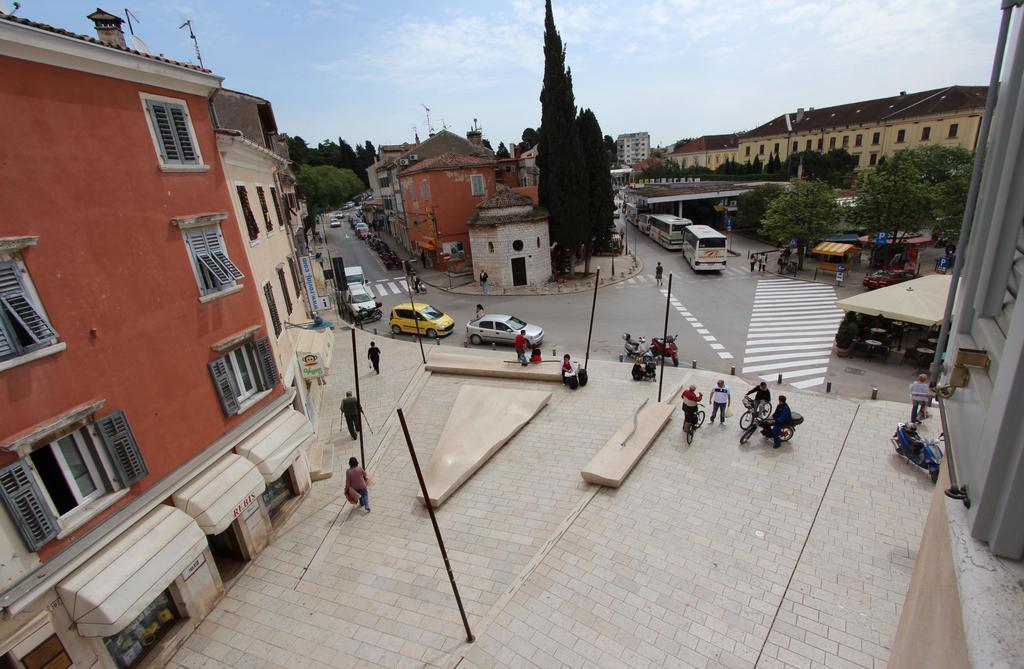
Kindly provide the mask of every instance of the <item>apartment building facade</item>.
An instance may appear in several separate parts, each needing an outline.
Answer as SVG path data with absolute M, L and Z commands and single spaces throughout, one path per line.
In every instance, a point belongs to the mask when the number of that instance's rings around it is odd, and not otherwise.
M 0 146 L 0 178 L 10 193 L 0 225 L 0 405 L 0 550 L 6 558 L 0 577 L 0 666 L 77 666 L 125 669 L 160 660 L 211 610 L 239 563 L 255 556 L 268 544 L 275 524 L 310 485 L 304 447 L 312 433 L 307 420 L 292 408 L 295 392 L 285 390 L 242 230 L 234 212 L 210 112 L 209 97 L 222 81 L 208 70 L 127 48 L 117 17 L 97 9 L 92 15 L 98 37 L 87 37 L 11 15 L 0 17 L 0 66 L 6 74 L 0 100 L 8 127 L 21 128 Z
M 951 86 L 915 93 L 902 92 L 895 96 L 822 108 L 797 109 L 795 113 L 785 113 L 738 137 L 738 161 L 749 163 L 759 157 L 762 163 L 775 154 L 784 161 L 792 154 L 803 151 L 827 152 L 834 149 L 845 149 L 858 159 L 857 169 L 871 168 L 882 158 L 902 149 L 928 144 L 955 146 L 973 150 L 976 146 L 986 100 L 987 86 Z
M 624 165 L 628 164 L 631 165 L 650 158 L 650 137 L 648 132 L 632 132 L 618 135 L 616 142 L 617 152 L 617 159 L 619 163 Z

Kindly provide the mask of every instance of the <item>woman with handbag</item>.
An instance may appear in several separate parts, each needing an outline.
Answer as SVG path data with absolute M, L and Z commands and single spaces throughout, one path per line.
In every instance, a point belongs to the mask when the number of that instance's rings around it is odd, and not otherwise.
M 350 503 L 355 504 L 357 498 L 360 507 L 368 513 L 370 512 L 368 497 L 368 482 L 365 470 L 360 466 L 357 458 L 351 457 L 349 460 L 349 468 L 346 472 L 346 497 Z

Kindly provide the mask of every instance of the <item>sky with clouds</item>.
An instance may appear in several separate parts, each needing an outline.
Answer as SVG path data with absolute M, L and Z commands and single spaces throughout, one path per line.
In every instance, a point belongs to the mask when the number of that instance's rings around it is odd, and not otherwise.
M 631 0 L 554 0 L 555 21 L 565 43 L 578 106 L 593 108 L 606 135 L 646 129 L 655 144 L 668 144 L 681 137 L 746 130 L 798 107 L 817 107 L 957 84 L 987 84 L 999 18 L 998 3 L 993 0 Z M 518 141 L 523 128 L 540 123 L 539 95 L 543 69 L 543 0 L 392 0 L 388 2 L 352 0 L 161 0 L 125 0 L 138 21 L 134 29 L 156 54 L 195 62 L 195 54 L 186 30 L 177 27 L 191 18 L 206 66 L 225 79 L 224 86 L 268 98 L 273 104 L 280 130 L 315 143 L 326 138 L 396 143 L 427 134 L 424 105 L 430 108 L 432 125 L 464 133 L 476 117 L 495 148 L 499 141 Z M 92 35 L 92 24 L 84 17 L 96 8 L 96 0 L 22 0 L 18 16 Z M 103 8 L 123 15 L 121 4 Z

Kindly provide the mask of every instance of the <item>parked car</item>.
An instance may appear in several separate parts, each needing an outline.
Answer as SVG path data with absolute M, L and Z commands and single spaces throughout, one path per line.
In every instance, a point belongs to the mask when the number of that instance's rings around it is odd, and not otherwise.
M 356 223 L 354 227 L 357 239 L 362 239 L 366 238 L 369 234 L 369 227 L 364 223 Z
M 333 217 L 330 219 L 329 226 L 332 228 L 340 228 L 342 225 L 342 218 Z
M 544 332 L 541 327 L 529 324 L 522 320 L 510 315 L 500 314 L 488 314 L 480 319 L 470 321 L 466 326 L 467 335 L 473 344 L 479 344 L 485 341 L 490 341 L 512 345 L 516 336 L 520 331 L 525 329 L 528 342 L 531 347 L 538 346 L 543 342 Z
M 879 288 L 897 284 L 915 278 L 914 272 L 905 270 L 878 270 L 864 277 L 863 285 L 870 289 Z
M 345 296 L 349 311 L 354 317 L 362 311 L 366 314 L 365 319 L 378 320 L 381 316 L 380 311 L 381 303 L 375 300 L 368 286 L 361 284 L 350 284 Z
M 428 304 L 406 302 L 395 305 L 392 309 L 389 322 L 389 326 L 394 334 L 409 333 L 414 334 L 418 332 L 430 338 L 449 335 L 453 330 L 455 323 L 453 319 L 436 308 Z

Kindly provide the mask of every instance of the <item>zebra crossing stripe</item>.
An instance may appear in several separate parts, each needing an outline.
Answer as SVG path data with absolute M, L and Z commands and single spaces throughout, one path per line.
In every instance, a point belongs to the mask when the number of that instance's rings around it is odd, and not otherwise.
M 823 365 L 827 365 L 829 361 L 828 357 L 810 360 L 776 363 L 748 366 L 743 367 L 743 373 L 751 373 L 767 371 L 774 371 L 788 368 L 804 366 L 810 364 Z
M 796 378 L 804 376 L 821 375 L 827 373 L 828 367 L 817 367 L 819 368 L 803 369 L 786 372 L 782 372 L 782 376 L 784 381 L 792 378 Z M 760 377 L 764 380 L 771 380 L 778 377 L 775 375 L 766 375 Z
M 718 353 L 719 357 L 723 359 L 732 359 L 733 357 L 731 353 L 721 351 L 719 352 Z
M 389 282 L 385 285 L 395 294 L 399 294 L 402 292 L 400 287 L 398 286 L 393 282 Z
M 832 348 L 832 342 L 809 345 L 804 344 L 798 345 L 770 346 L 766 347 L 748 348 L 745 350 L 745 354 L 754 354 L 775 352 L 782 351 L 809 351 L 823 348 L 823 352 L 828 351 Z
M 825 377 L 819 377 L 817 378 L 795 382 L 791 384 L 794 388 L 803 389 L 825 384 Z
M 748 356 L 744 358 L 744 362 L 764 362 L 774 360 L 781 360 L 801 358 L 819 357 L 828 351 L 826 350 L 790 352 L 755 356 Z

